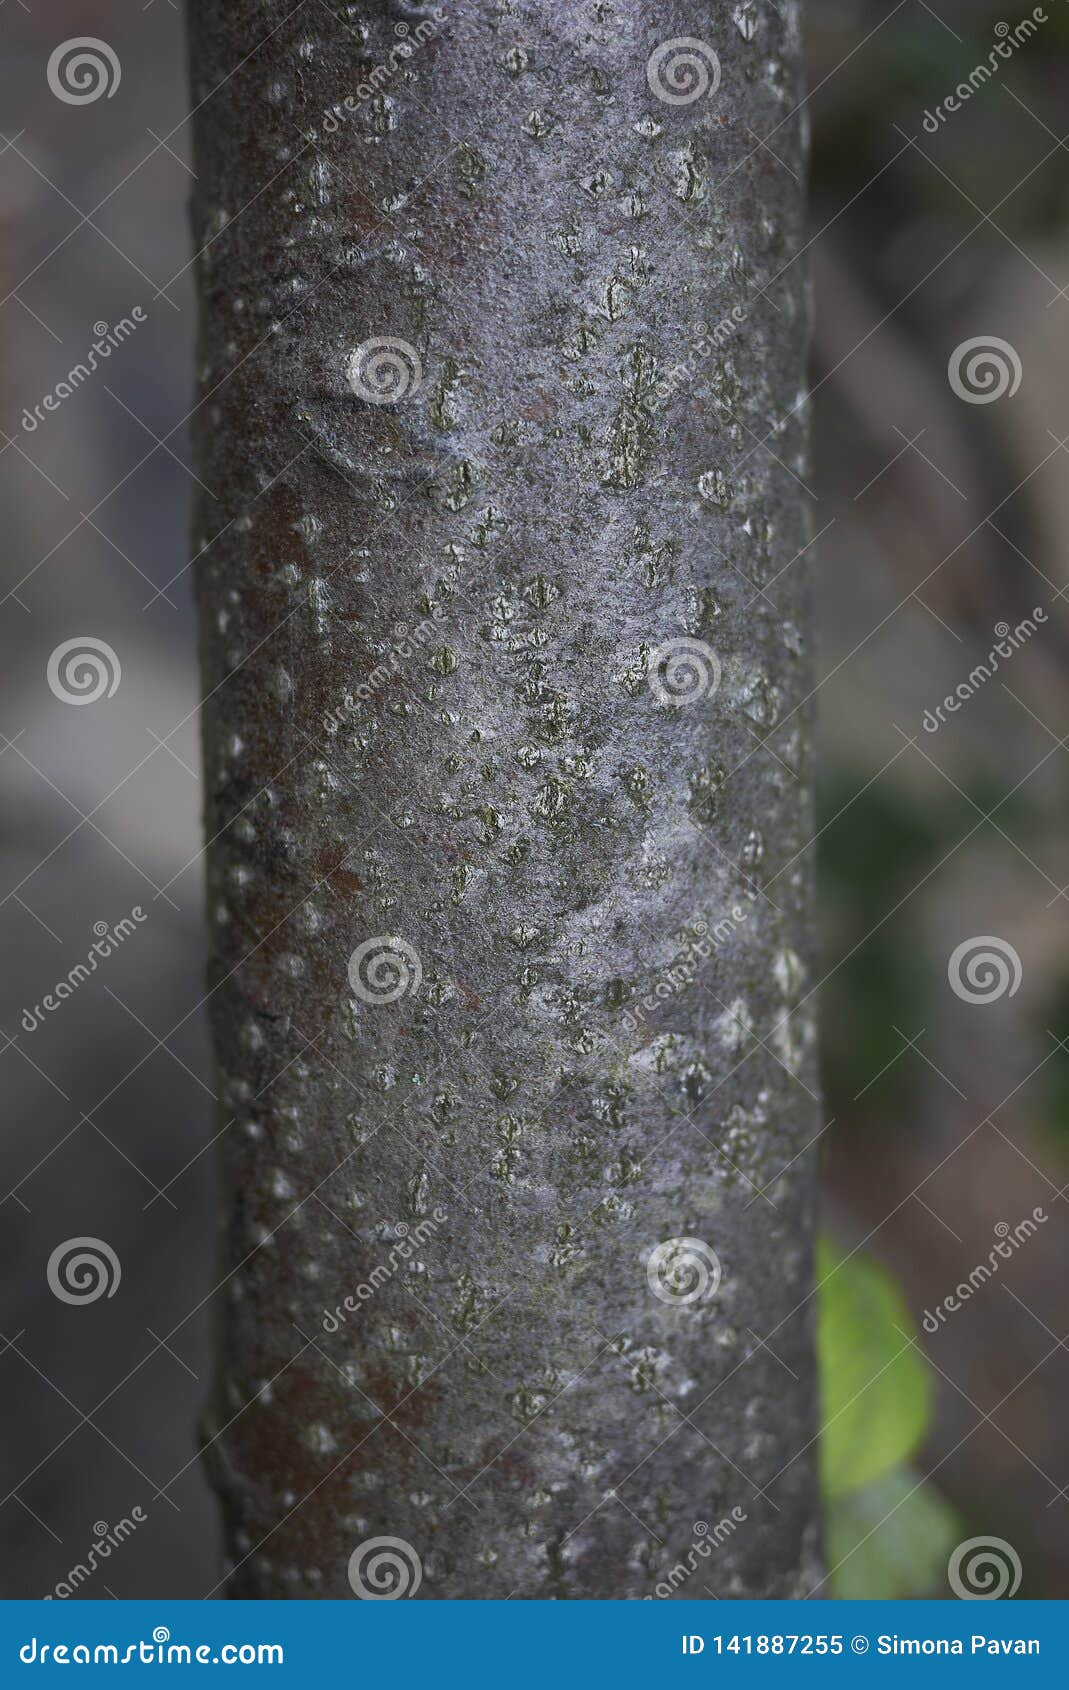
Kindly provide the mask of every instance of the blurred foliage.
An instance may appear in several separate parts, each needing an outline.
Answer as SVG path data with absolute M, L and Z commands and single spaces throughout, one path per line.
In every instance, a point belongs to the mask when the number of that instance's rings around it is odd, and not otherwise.
M 844 1259 L 826 1237 L 818 1246 L 817 1269 L 822 1288 L 818 1332 L 823 1410 L 821 1477 L 824 1494 L 830 1501 L 857 1491 L 910 1455 L 923 1437 L 929 1421 L 932 1396 L 930 1374 L 919 1351 L 911 1342 L 914 1325 L 898 1284 L 871 1258 L 859 1253 Z
M 934 1387 L 929 1367 L 916 1344 L 913 1321 L 897 1282 L 872 1258 L 858 1252 L 844 1258 L 825 1235 L 818 1244 L 819 1308 L 817 1346 L 821 1385 L 821 1482 L 825 1508 L 826 1551 L 832 1597 L 921 1597 L 938 1591 L 950 1551 L 962 1535 L 958 1518 L 937 1491 L 907 1465 L 928 1432 Z
M 827 1510 L 825 1529 L 825 1551 L 828 1564 L 833 1570 L 830 1595 L 842 1599 L 897 1599 L 946 1596 L 946 1567 L 952 1551 L 964 1533 L 957 1516 L 935 1488 L 905 1464 L 895 1468 Z

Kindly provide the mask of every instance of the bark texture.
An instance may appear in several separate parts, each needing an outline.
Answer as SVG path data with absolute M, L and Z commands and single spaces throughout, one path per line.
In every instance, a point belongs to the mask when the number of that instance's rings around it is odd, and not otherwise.
M 195 467 L 210 489 L 195 519 L 203 658 L 212 1000 L 227 1202 L 219 1387 L 204 1432 L 226 1519 L 234 1596 L 534 1597 L 795 1596 L 815 1582 L 814 1388 L 809 1309 L 816 1106 L 810 1022 L 808 680 L 802 393 L 808 311 L 800 263 L 803 149 L 798 8 L 709 0 L 469 0 L 437 8 L 380 1 L 191 0 L 202 315 Z

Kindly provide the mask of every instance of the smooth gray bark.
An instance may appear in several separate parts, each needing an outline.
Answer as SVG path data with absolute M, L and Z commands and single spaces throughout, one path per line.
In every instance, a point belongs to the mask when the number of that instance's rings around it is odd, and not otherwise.
M 801 245 L 804 156 L 797 7 L 648 0 L 471 0 L 452 6 L 191 0 L 201 317 L 196 471 L 213 491 L 197 512 L 214 1023 L 227 1191 L 221 1372 L 205 1435 L 226 1518 L 234 1596 L 350 1597 L 361 1578 L 426 1599 L 802 1595 L 814 1581 L 816 1523 L 810 1286 L 817 1116 L 811 1026 L 808 679 L 802 394 L 807 321 Z M 403 1539 L 394 1569 L 368 1539 Z

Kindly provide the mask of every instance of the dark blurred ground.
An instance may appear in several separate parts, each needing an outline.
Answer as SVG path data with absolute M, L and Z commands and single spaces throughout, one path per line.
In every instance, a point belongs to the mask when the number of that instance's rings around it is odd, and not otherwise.
M 1069 293 L 1065 124 L 1069 28 L 1063 0 L 1050 0 L 1042 29 L 932 135 L 922 121 L 1020 15 L 952 0 L 818 4 L 808 8 L 816 305 L 813 505 L 820 627 L 821 875 L 828 1224 L 846 1248 L 861 1242 L 897 1274 L 919 1321 L 987 1251 L 995 1227 L 1045 1206 L 1052 1223 L 926 1344 L 939 1378 L 936 1419 L 920 1463 L 971 1529 L 1011 1539 L 1026 1566 L 1025 1595 L 1069 1596 L 1069 1455 L 1062 1432 L 1069 1382 L 1064 1298 L 1069 1131 L 1069 908 L 1067 623 Z M 219 1551 L 213 1508 L 193 1455 L 191 1429 L 206 1377 L 213 1253 L 210 1075 L 203 1022 L 196 654 L 189 586 L 186 432 L 194 338 L 186 201 L 190 184 L 181 17 L 172 0 L 56 1 L 2 12 L 0 473 L 5 521 L 2 907 L 3 1131 L 2 1546 L 6 1596 L 45 1594 L 88 1549 L 97 1527 L 143 1507 L 148 1519 L 83 1594 L 202 1596 Z M 121 654 L 122 684 L 100 715 L 61 704 L 43 683 L 48 656 L 60 641 L 88 633 Z M 102 36 L 121 53 L 122 97 L 73 108 L 50 95 L 43 71 L 54 44 L 73 35 Z M 108 1239 L 123 1263 L 123 1297 L 65 1309 L 45 1285 L 52 1246 L 80 1234 Z M 947 957 L 966 936 L 995 934 L 1012 943 L 1024 963 L 1020 991 L 995 1005 L 970 1006 L 948 990 Z M 1019 392 L 990 406 L 962 403 L 946 380 L 952 349 L 981 333 L 1009 341 L 1024 367 Z M 18 421 L 85 351 L 99 322 L 114 324 L 137 304 L 148 319 L 92 379 L 29 435 Z M 26 1033 L 22 1013 L 89 951 L 94 922 L 116 923 L 137 904 L 150 916 L 71 1001 Z M 1015 624 L 1039 604 L 1050 621 L 934 735 L 921 721 L 991 648 L 995 623 Z

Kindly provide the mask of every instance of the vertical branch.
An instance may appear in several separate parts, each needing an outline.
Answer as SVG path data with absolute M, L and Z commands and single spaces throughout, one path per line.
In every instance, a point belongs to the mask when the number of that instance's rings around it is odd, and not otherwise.
M 227 1192 L 222 1368 L 205 1438 L 227 1521 L 233 1595 L 338 1597 L 377 1588 L 426 1598 L 799 1595 L 811 1582 L 815 1519 L 809 1300 L 816 1105 L 810 1020 L 808 671 L 802 393 L 807 312 L 800 265 L 803 157 L 797 8 L 668 0 L 469 0 L 449 6 L 191 0 L 201 310 L 197 469 L 214 494 L 197 512 L 214 1019 Z M 660 1588 L 689 1550 L 697 1571 Z

